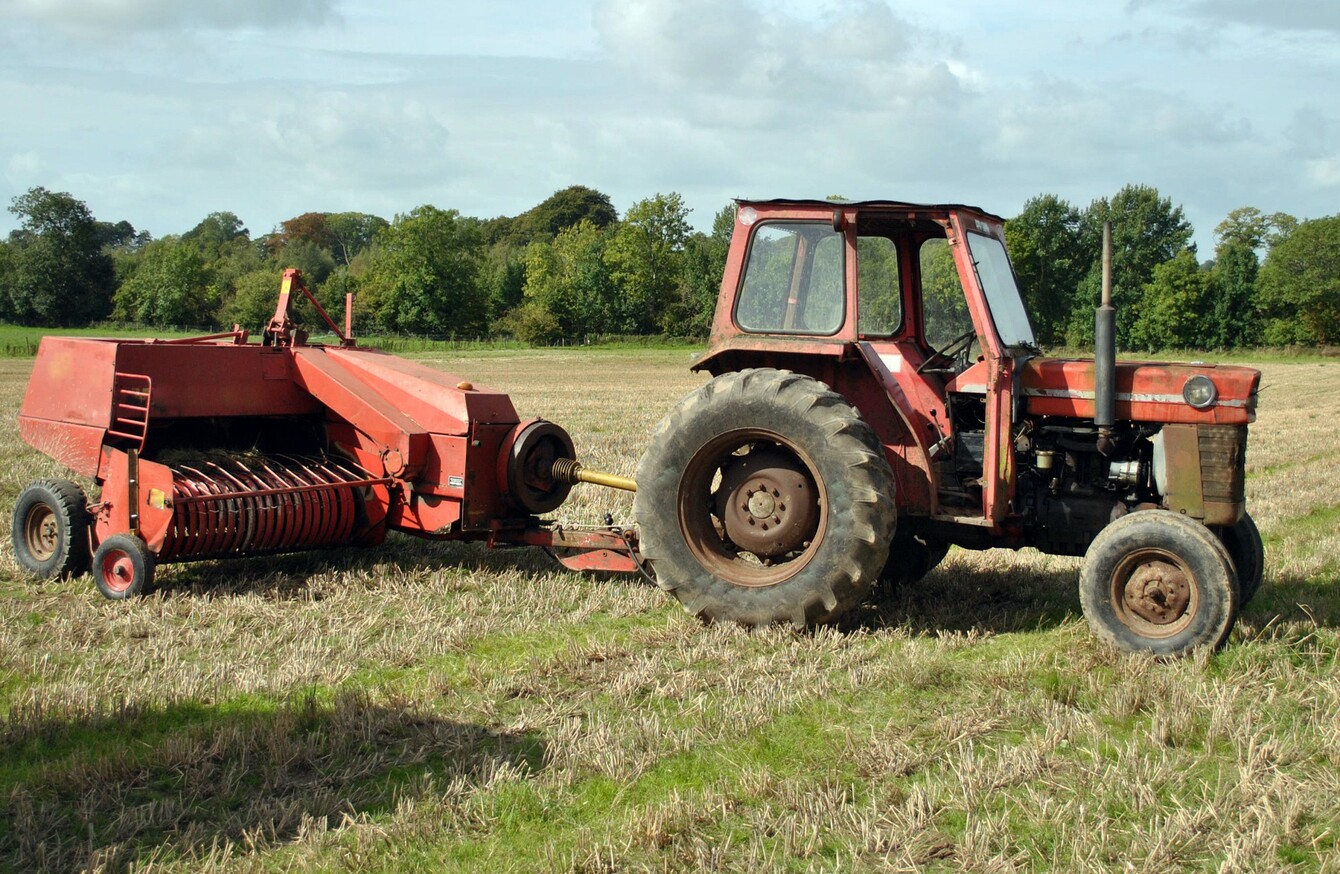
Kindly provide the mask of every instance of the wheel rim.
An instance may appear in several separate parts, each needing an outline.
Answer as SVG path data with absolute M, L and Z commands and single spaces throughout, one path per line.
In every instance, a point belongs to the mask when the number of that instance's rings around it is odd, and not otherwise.
M 125 592 L 135 583 L 135 568 L 133 559 L 127 552 L 117 549 L 111 549 L 103 556 L 97 570 L 104 585 L 108 590 L 116 592 Z
M 59 521 L 53 508 L 45 504 L 38 504 L 30 509 L 26 515 L 23 528 L 25 546 L 32 557 L 39 562 L 45 562 L 55 555 L 60 545 L 60 536 Z
M 678 516 L 688 547 L 702 566 L 714 575 L 734 585 L 753 588 L 775 585 L 799 573 L 812 559 L 826 532 L 826 495 L 812 460 L 794 445 L 772 431 L 745 429 L 721 435 L 698 450 L 684 472 L 678 494 Z
M 1143 637 L 1160 639 L 1174 636 L 1185 630 L 1194 619 L 1199 607 L 1199 589 L 1194 574 L 1186 562 L 1171 552 L 1158 549 L 1144 549 L 1130 555 L 1117 565 L 1112 576 L 1111 602 L 1116 614 L 1127 627 Z

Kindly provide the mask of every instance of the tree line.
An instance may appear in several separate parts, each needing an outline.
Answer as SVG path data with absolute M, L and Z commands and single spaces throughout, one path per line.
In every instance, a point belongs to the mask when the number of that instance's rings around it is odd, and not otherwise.
M 1093 338 L 1093 309 L 1101 297 L 1101 226 L 1110 221 L 1113 226 L 1113 299 L 1118 311 L 1118 344 L 1121 348 L 1151 350 L 1171 348 L 1226 349 L 1259 346 L 1328 345 L 1340 342 L 1340 215 L 1305 222 L 1283 212 L 1267 214 L 1254 207 L 1235 208 L 1216 228 L 1214 257 L 1202 261 L 1192 241 L 1193 230 L 1182 210 L 1152 187 L 1133 185 L 1080 209 L 1051 194 L 1030 198 L 1019 215 L 1005 223 L 1008 247 L 1040 341 L 1045 345 L 1089 346 Z
M 72 195 L 34 187 L 10 205 L 21 226 L 0 243 L 0 321 L 61 328 L 111 320 L 157 326 L 259 329 L 273 312 L 281 270 L 296 266 L 327 310 L 340 313 L 346 293 L 356 293 L 355 326 L 357 333 L 395 333 L 457 338 L 508 336 L 536 344 L 593 335 L 707 336 L 735 217 L 733 204 L 717 212 L 710 232 L 693 231 L 680 194 L 659 194 L 635 203 L 621 217 L 606 195 L 585 186 L 570 186 L 518 216 L 479 219 L 428 204 L 389 220 L 365 213 L 304 213 L 264 235 L 253 235 L 233 212 L 212 212 L 189 231 L 156 239 L 126 222 L 102 222 Z M 1008 244 L 1039 340 L 1045 345 L 1088 346 L 1092 340 L 1092 311 L 1099 295 L 1101 226 L 1111 220 L 1114 228 L 1114 297 L 1120 312 L 1118 344 L 1124 349 L 1193 348 L 1333 344 L 1340 340 L 1340 216 L 1307 221 L 1250 207 L 1233 210 L 1216 229 L 1213 259 L 1200 260 L 1183 210 L 1150 186 L 1131 186 L 1081 209 L 1052 194 L 1035 196 L 1005 225 Z

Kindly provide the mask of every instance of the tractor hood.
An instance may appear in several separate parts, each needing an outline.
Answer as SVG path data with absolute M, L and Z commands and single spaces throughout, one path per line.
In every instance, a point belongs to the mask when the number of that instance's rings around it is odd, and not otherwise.
M 1248 367 L 1124 361 L 1116 364 L 1116 419 L 1121 420 L 1170 424 L 1246 424 L 1254 421 L 1260 372 Z M 1037 358 L 1020 364 L 1018 385 L 1029 414 L 1090 419 L 1094 417 L 1094 361 L 1090 359 L 1061 359 Z

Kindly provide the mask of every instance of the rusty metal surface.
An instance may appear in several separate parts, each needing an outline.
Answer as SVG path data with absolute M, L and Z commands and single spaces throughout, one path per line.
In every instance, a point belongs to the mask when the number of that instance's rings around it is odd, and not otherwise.
M 760 557 L 773 559 L 802 548 L 813 537 L 819 522 L 818 492 L 807 472 L 789 455 L 773 449 L 756 450 L 724 470 L 716 502 L 715 515 L 722 520 L 727 535 L 734 544 Z
M 1123 586 L 1123 602 L 1130 611 L 1152 625 L 1165 626 L 1177 621 L 1185 614 L 1191 599 L 1191 587 L 1186 575 L 1177 565 L 1162 560 L 1152 560 L 1137 567 Z

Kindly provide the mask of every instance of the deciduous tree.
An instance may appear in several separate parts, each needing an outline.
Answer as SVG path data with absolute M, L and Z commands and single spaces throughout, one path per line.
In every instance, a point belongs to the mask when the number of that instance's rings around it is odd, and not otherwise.
M 9 210 L 20 219 L 20 227 L 10 235 L 11 252 L 0 292 L 0 315 L 20 324 L 54 326 L 83 325 L 105 316 L 110 309 L 115 280 L 114 261 L 104 249 L 101 229 L 86 205 L 68 194 L 38 187 L 14 198 Z
M 528 303 L 536 304 L 552 315 L 562 336 L 573 337 L 616 331 L 625 318 L 606 260 L 606 234 L 590 222 L 584 220 L 559 232 L 552 242 L 533 242 L 527 249 L 525 296 Z
M 365 301 L 381 326 L 392 331 L 468 337 L 484 336 L 487 326 L 487 296 L 478 281 L 484 245 L 477 220 L 463 217 L 455 210 L 443 210 L 426 204 L 398 218 L 378 236 L 379 245 L 363 288 Z
M 1259 304 L 1265 317 L 1264 340 L 1270 344 L 1340 344 L 1340 215 L 1300 223 L 1291 235 L 1273 247 L 1261 268 L 1258 283 Z
M 1257 341 L 1260 332 L 1259 315 L 1256 306 L 1256 285 L 1259 269 L 1259 263 L 1255 249 L 1245 241 L 1225 237 L 1218 246 L 1213 272 L 1214 284 L 1213 323 L 1214 331 L 1210 341 L 1212 345 L 1223 348 L 1235 348 L 1249 345 Z
M 390 224 L 384 219 L 375 215 L 356 212 L 343 212 L 326 215 L 326 227 L 332 238 L 332 253 L 337 262 L 349 266 L 357 256 L 372 245 L 377 235 Z
M 1110 199 L 1095 200 L 1084 214 L 1081 225 L 1083 247 L 1095 256 L 1072 311 L 1066 341 L 1072 345 L 1091 345 L 1093 337 L 1093 309 L 1101 298 L 1101 243 L 1103 222 L 1111 221 L 1113 226 L 1113 299 L 1117 309 L 1117 342 L 1120 347 L 1130 346 L 1133 326 L 1138 317 L 1133 309 L 1143 297 L 1144 287 L 1150 283 L 1156 266 L 1172 259 L 1189 246 L 1193 231 L 1180 206 L 1174 206 L 1170 198 L 1161 196 L 1155 187 L 1129 184 Z
M 118 318 L 156 326 L 202 326 L 215 324 L 219 302 L 219 293 L 214 287 L 199 248 L 178 238 L 169 237 L 146 245 L 138 270 L 116 291 L 114 315 Z
M 634 204 L 614 231 L 605 254 L 612 275 L 624 298 L 625 322 L 621 329 L 630 333 L 651 333 L 661 330 L 674 330 L 667 308 L 678 283 L 683 248 L 690 229 L 687 220 L 688 211 L 678 193 L 656 195 Z
M 1138 308 L 1134 310 L 1129 331 L 1130 345 L 1151 350 L 1173 348 L 1205 348 L 1216 343 L 1217 327 L 1212 317 L 1214 290 L 1212 273 L 1201 268 L 1193 251 L 1185 248 L 1171 260 L 1154 266 L 1151 282 L 1145 286 Z
M 679 291 L 679 306 L 682 314 L 675 318 L 675 333 L 687 336 L 706 337 L 710 331 L 721 286 L 722 278 L 736 218 L 736 205 L 728 204 L 716 213 L 711 234 L 696 233 L 689 237 L 685 244 Z
M 1043 194 L 1028 200 L 1020 214 L 1006 223 L 1005 231 L 1008 248 L 1038 340 L 1044 344 L 1062 343 L 1080 286 L 1092 265 L 1094 253 L 1086 247 L 1081 229 L 1082 215 L 1078 209 L 1055 195 Z

